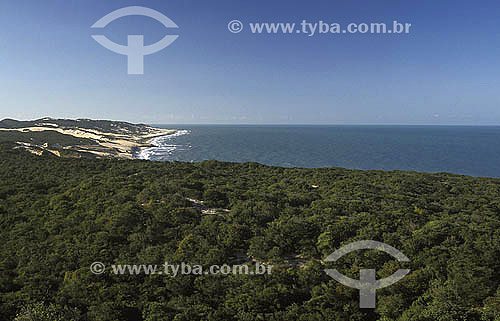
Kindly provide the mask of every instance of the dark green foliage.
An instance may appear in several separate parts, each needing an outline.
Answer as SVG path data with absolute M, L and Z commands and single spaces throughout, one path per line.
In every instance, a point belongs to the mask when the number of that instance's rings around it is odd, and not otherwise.
M 11 144 L 0 145 L 0 315 L 2 320 L 74 320 L 123 321 L 204 320 L 223 321 L 266 320 L 279 321 L 298 320 L 421 321 L 449 320 L 500 321 L 500 180 L 453 175 L 331 169 L 284 169 L 251 163 L 234 164 L 209 161 L 196 164 L 114 160 L 70 159 L 37 156 L 12 149 Z M 401 281 L 377 292 L 377 309 L 371 310 L 359 309 L 357 290 L 346 287 L 325 275 L 322 259 L 345 243 L 364 239 L 378 240 L 394 246 L 410 258 L 411 263 L 403 264 L 380 252 L 364 251 L 349 254 L 333 265 L 346 275 L 357 279 L 359 268 L 376 267 L 380 279 L 407 265 L 412 272 Z M 105 264 L 156 264 L 184 262 L 206 266 L 252 259 L 275 264 L 272 275 L 184 276 L 92 274 L 89 269 L 92 262 L 99 261 Z M 207 214 L 207 208 L 216 212 Z
M 54 131 L 28 132 L 24 132 L 18 131 L 11 130 L 7 131 L 0 131 L 0 142 L 23 142 L 36 145 L 41 145 L 48 142 L 50 148 L 59 149 L 60 147 L 78 145 L 97 145 L 97 143 L 89 139 L 81 138 L 77 138 L 69 135 L 65 135 Z

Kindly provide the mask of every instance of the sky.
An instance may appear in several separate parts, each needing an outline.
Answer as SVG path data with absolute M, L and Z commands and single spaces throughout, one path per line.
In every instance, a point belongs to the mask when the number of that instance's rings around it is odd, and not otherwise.
M 44 117 L 107 119 L 156 124 L 333 124 L 500 125 L 500 1 L 393 1 L 351 1 L 219 0 L 215 1 L 169 0 L 149 1 L 103 0 L 4 0 L 0 5 L 0 118 L 33 119 Z M 382 22 L 392 26 L 393 20 L 412 24 L 409 34 L 252 34 L 248 23 L 300 23 L 304 20 L 313 23 L 321 21 L 341 24 Z M 144 75 L 127 75 L 127 57 L 104 48 L 90 36 L 101 33 L 114 42 L 127 45 L 127 35 L 144 35 L 146 45 L 155 43 L 167 35 L 179 35 L 178 39 L 165 49 L 144 58 Z M 119 18 L 102 29 L 91 29 L 93 24 L 108 13 L 127 6 L 142 6 L 159 11 L 177 24 L 179 29 L 168 28 L 150 17 L 132 16 Z M 230 33 L 227 24 L 235 18 L 244 24 L 241 33 Z

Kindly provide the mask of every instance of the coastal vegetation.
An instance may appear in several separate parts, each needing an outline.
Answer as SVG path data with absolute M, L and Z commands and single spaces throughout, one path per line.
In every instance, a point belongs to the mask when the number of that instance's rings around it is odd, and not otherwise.
M 117 159 L 63 158 L 47 153 L 37 156 L 15 147 L 14 142 L 2 142 L 0 147 L 0 315 L 2 320 L 99 321 L 182 321 L 310 320 L 493 321 L 500 320 L 500 179 L 468 177 L 443 173 L 433 174 L 410 172 L 357 171 L 338 168 L 308 169 L 270 167 L 254 163 L 227 163 L 208 161 L 199 163 L 157 162 Z M 89 267 L 96 261 L 106 264 L 156 264 L 183 262 L 205 266 L 238 262 L 250 265 L 256 262 L 275 265 L 270 275 L 180 275 L 173 277 L 158 275 L 116 275 L 108 271 L 100 275 L 92 274 Z M 376 268 L 380 279 L 400 268 L 412 269 L 405 278 L 392 286 L 377 290 L 377 309 L 359 309 L 359 290 L 345 287 L 322 271 L 330 266 L 357 280 L 360 268 Z M 353 252 L 334 264 L 321 261 L 339 247 L 356 240 L 377 240 L 395 247 L 411 260 L 402 264 L 390 256 L 371 250 Z

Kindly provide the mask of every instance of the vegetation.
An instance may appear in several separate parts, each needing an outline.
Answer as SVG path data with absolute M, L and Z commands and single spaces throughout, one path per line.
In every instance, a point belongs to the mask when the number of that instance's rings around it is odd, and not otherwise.
M 209 320 L 218 321 L 277 320 L 448 321 L 457 320 L 500 321 L 500 180 L 444 174 L 427 174 L 410 172 L 356 171 L 336 168 L 320 169 L 299 169 L 270 167 L 252 163 L 237 164 L 208 161 L 200 163 L 166 163 L 132 160 L 41 157 L 13 148 L 12 143 L 1 143 L 0 151 L 0 315 L 2 320 L 75 320 L 118 321 Z M 162 264 L 166 262 L 186 262 L 205 266 L 246 260 L 251 265 L 252 259 L 275 265 L 270 275 L 183 275 L 179 276 L 92 274 L 89 268 L 94 261 L 110 264 Z M 359 309 L 358 290 L 346 287 L 326 275 L 322 270 L 330 266 L 355 279 L 360 268 L 376 268 L 380 279 L 403 267 L 411 269 L 410 274 L 394 285 L 377 291 L 377 309 Z M 320 261 L 336 249 L 355 240 L 377 240 L 396 247 L 412 261 L 403 264 L 377 251 L 358 251 L 345 256 L 335 264 Z M 213 214 L 206 214 L 206 208 L 217 208 Z
M 84 138 L 78 138 L 71 136 L 52 131 L 28 132 L 23 132 L 17 131 L 11 130 L 13 131 L 0 131 L 0 142 L 24 142 L 35 145 L 42 145 L 46 143 L 50 147 L 55 149 L 59 149 L 63 147 L 75 145 L 98 145 L 94 141 Z

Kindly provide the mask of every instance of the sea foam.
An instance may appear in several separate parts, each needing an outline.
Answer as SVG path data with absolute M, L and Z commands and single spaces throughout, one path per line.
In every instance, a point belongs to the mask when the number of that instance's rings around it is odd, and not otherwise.
M 154 147 L 142 149 L 137 155 L 137 159 L 150 160 L 154 160 L 160 156 L 163 160 L 168 160 L 168 156 L 171 156 L 173 152 L 185 146 L 183 145 L 173 144 L 173 140 L 177 137 L 190 134 L 190 130 L 178 130 L 173 134 L 157 137 L 151 140 L 151 143 Z

